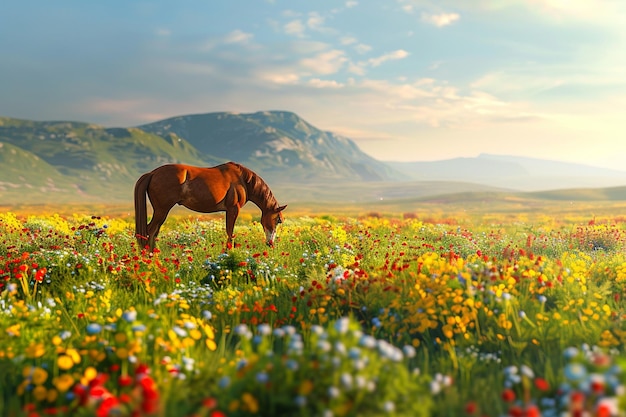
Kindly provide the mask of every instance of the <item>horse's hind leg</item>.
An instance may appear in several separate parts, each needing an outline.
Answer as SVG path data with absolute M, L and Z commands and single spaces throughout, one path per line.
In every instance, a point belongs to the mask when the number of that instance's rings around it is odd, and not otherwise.
M 169 212 L 173 206 L 166 209 L 155 209 L 151 220 L 148 225 L 148 244 L 151 251 L 155 248 L 155 241 L 159 233 L 160 229 L 162 225 L 165 221 Z

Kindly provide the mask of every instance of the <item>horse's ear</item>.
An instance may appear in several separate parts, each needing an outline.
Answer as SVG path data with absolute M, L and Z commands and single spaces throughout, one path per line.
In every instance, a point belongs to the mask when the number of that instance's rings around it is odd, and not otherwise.
M 274 211 L 278 213 L 279 212 L 283 211 L 287 206 L 288 205 L 282 205 L 284 206 L 280 206 Z

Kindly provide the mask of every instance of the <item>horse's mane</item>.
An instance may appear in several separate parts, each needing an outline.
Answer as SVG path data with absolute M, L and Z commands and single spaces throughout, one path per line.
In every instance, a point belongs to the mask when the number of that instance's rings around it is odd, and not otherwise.
M 256 200 L 257 204 L 262 202 L 269 210 L 278 207 L 278 203 L 267 183 L 257 174 L 245 166 L 236 163 L 232 163 L 240 169 L 241 173 L 241 177 L 247 186 L 247 192 L 250 197 L 252 197 L 251 200 Z

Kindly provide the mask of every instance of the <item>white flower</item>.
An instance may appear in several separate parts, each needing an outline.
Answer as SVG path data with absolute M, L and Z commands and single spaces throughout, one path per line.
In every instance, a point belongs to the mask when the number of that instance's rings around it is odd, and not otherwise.
M 346 317 L 342 317 L 336 321 L 334 326 L 337 331 L 341 334 L 345 334 L 348 331 L 350 322 L 349 323 L 349 318 Z
M 267 336 L 271 334 L 271 328 L 269 324 L 264 323 L 259 325 L 258 324 L 257 330 L 258 334 L 262 335 L 263 336 Z
M 391 401 L 386 401 L 383 405 L 384 412 L 391 413 L 395 411 L 395 404 Z
M 405 345 L 403 348 L 404 355 L 408 358 L 412 358 L 416 356 L 416 352 L 415 348 L 411 345 Z

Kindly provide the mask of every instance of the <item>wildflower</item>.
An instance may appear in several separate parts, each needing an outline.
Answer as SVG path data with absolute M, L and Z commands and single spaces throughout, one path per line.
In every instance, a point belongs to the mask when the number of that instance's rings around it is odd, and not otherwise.
M 534 371 L 529 367 L 525 365 L 522 365 L 520 369 L 522 375 L 523 375 L 531 379 L 534 378 Z
M 60 370 L 67 370 L 71 369 L 74 365 L 74 362 L 70 356 L 63 354 L 57 358 L 57 364 Z
M 395 403 L 391 401 L 386 401 L 383 405 L 383 410 L 388 413 L 393 413 L 395 410 Z
M 224 389 L 230 386 L 230 378 L 227 376 L 223 376 L 218 382 L 218 384 L 219 388 Z
M 312 334 L 317 334 L 315 335 L 321 336 L 325 331 L 323 327 L 319 325 L 312 325 L 310 331 L 311 329 Z
M 584 379 L 587 375 L 587 371 L 585 367 L 581 364 L 575 363 L 571 363 L 566 365 L 564 369 L 564 373 L 565 377 L 569 380 L 576 381 L 580 381 Z
M 317 343 L 317 348 L 322 352 L 328 352 L 331 350 L 332 346 L 330 342 L 326 340 L 319 340 Z
M 350 325 L 349 319 L 346 317 L 342 317 L 335 322 L 335 329 L 341 334 L 343 334 L 347 332 L 349 328 L 349 323 Z
M 67 374 L 62 374 L 59 376 L 54 378 L 53 380 L 53 384 L 59 392 L 65 392 L 69 390 L 74 383 L 75 381 L 73 377 L 71 375 Z
M 102 326 L 99 324 L 95 323 L 91 323 L 86 326 L 86 331 L 88 335 L 92 335 L 99 334 L 102 330 Z
M 258 383 L 262 384 L 266 384 L 269 380 L 269 376 L 267 373 L 263 372 L 260 372 L 256 375 L 256 379 Z
M 270 324 L 263 323 L 258 326 L 257 329 L 258 334 L 262 335 L 263 336 L 269 336 L 271 333 L 271 327 L 268 325 Z
M 31 379 L 33 384 L 37 385 L 41 385 L 44 384 L 48 377 L 48 373 L 45 369 L 37 367 L 33 370 L 33 371 Z
M 340 378 L 340 380 L 343 386 L 347 389 L 351 389 L 353 384 L 353 379 L 351 374 L 347 373 L 343 373 Z
M 402 350 L 403 350 L 404 355 L 408 358 L 412 358 L 416 356 L 416 349 L 411 345 L 405 345 Z
M 132 322 L 136 321 L 137 317 L 137 311 L 135 310 L 128 310 L 123 313 L 122 316 L 123 319 L 128 322 Z
M 294 401 L 295 403 L 298 407 L 303 408 L 306 406 L 307 402 L 307 401 L 306 397 L 302 395 L 299 395 L 295 397 Z
M 563 351 L 563 356 L 565 356 L 565 359 L 574 359 L 577 355 L 578 357 L 578 349 L 577 349 L 574 347 L 569 347 Z
M 339 397 L 341 392 L 338 388 L 334 386 L 330 386 L 328 389 L 328 394 L 329 398 L 337 398 Z
M 550 387 L 548 383 L 545 379 L 538 377 L 534 380 L 534 383 L 535 387 L 541 391 L 548 391 Z
M 235 327 L 234 332 L 238 335 L 245 339 L 246 339 L 250 340 L 253 336 L 252 332 L 251 332 L 246 324 L 239 324 L 239 325 Z
M 470 415 L 475 413 L 477 409 L 477 405 L 475 402 L 471 401 L 465 405 L 465 413 Z
M 501 395 L 502 399 L 506 402 L 511 403 L 514 401 L 515 401 L 516 396 L 514 391 L 508 388 L 504 390 Z

